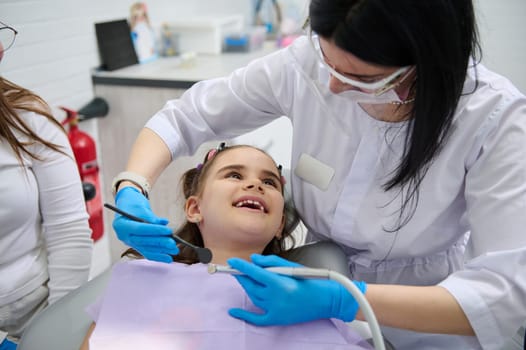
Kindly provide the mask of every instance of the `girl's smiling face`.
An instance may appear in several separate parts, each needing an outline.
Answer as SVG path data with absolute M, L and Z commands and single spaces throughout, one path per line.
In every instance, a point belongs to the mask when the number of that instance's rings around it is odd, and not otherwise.
M 194 222 L 199 221 L 198 225 L 202 235 L 205 246 L 213 251 L 214 260 L 234 256 L 247 258 L 251 253 L 261 253 L 267 244 L 275 237 L 280 237 L 284 224 L 284 201 L 281 176 L 274 161 L 266 154 L 256 149 L 249 147 L 240 147 L 223 151 L 217 154 L 205 176 L 203 189 L 199 195 L 189 197 L 186 204 L 187 219 Z

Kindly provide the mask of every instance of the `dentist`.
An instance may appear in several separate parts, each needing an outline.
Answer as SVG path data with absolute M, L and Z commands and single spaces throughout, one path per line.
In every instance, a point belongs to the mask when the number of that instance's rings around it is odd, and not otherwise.
M 526 320 L 526 98 L 506 79 L 482 66 L 472 0 L 312 0 L 310 6 L 310 27 L 307 34 L 288 47 L 255 61 L 227 77 L 197 83 L 178 100 L 170 100 L 146 125 L 137 138 L 126 171 L 115 177 L 115 191 L 131 186 L 137 190 L 117 192 L 116 206 L 155 224 L 140 224 L 117 215 L 113 224 L 119 238 L 151 260 L 168 261 L 178 252 L 165 219 L 159 218 L 151 211 L 147 198 L 150 187 L 174 158 L 192 154 L 204 141 L 233 137 L 254 129 L 286 114 L 293 124 L 292 169 L 291 187 L 294 203 L 308 229 L 308 241 L 333 240 L 345 250 L 353 279 L 368 283 L 361 288 L 373 308 L 387 338 L 399 349 L 499 349 Z M 287 265 L 288 261 L 255 255 L 250 262 L 233 259 L 230 264 L 247 275 L 237 278 L 261 313 L 230 309 L 231 315 L 257 325 L 291 324 L 318 318 L 338 317 L 347 321 L 364 318 L 350 295 L 328 283 L 310 283 L 272 274 L 261 267 Z

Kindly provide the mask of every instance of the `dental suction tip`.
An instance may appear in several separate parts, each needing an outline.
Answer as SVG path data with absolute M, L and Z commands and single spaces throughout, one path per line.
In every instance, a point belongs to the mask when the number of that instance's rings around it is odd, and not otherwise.
M 214 264 L 208 264 L 208 268 L 207 269 L 209 274 L 213 274 L 217 272 L 217 266 Z

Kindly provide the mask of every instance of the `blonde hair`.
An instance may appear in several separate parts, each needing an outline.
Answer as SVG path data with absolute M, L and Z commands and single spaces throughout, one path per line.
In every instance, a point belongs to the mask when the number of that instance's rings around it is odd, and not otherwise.
M 8 142 L 20 163 L 22 165 L 22 155 L 25 154 L 34 159 L 41 160 L 38 156 L 30 151 L 28 147 L 35 143 L 39 143 L 58 152 L 65 154 L 60 146 L 43 139 L 33 131 L 30 127 L 19 115 L 18 111 L 26 111 L 33 112 L 48 119 L 52 123 L 64 130 L 61 124 L 52 115 L 49 107 L 43 99 L 31 91 L 0 77 L 0 136 Z M 21 142 L 14 132 L 16 131 L 27 137 L 30 141 Z
M 147 13 L 147 9 L 145 3 L 141 2 L 135 2 L 130 8 L 130 27 L 133 29 L 137 23 L 137 14 L 140 13 L 142 14 L 147 24 L 150 25 L 149 18 Z

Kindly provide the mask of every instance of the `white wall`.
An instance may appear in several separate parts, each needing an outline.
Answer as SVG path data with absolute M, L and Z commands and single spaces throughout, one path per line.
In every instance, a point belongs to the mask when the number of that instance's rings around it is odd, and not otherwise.
M 518 87 L 521 92 L 526 94 L 526 1 L 524 0 L 475 0 L 479 29 L 481 37 L 483 52 L 483 63 L 489 68 L 507 77 Z
M 3 76 L 37 92 L 53 106 L 64 104 L 75 108 L 81 106 L 92 97 L 90 70 L 99 65 L 99 60 L 93 23 L 118 19 L 127 18 L 130 5 L 136 1 L 129 0 L 0 0 L 0 20 L 16 28 L 19 32 L 14 46 L 7 53 L 0 66 L 0 72 Z M 155 26 L 174 17 L 186 17 L 196 13 L 216 15 L 238 13 L 249 15 L 250 3 L 246 0 L 152 0 L 147 1 L 151 22 Z

